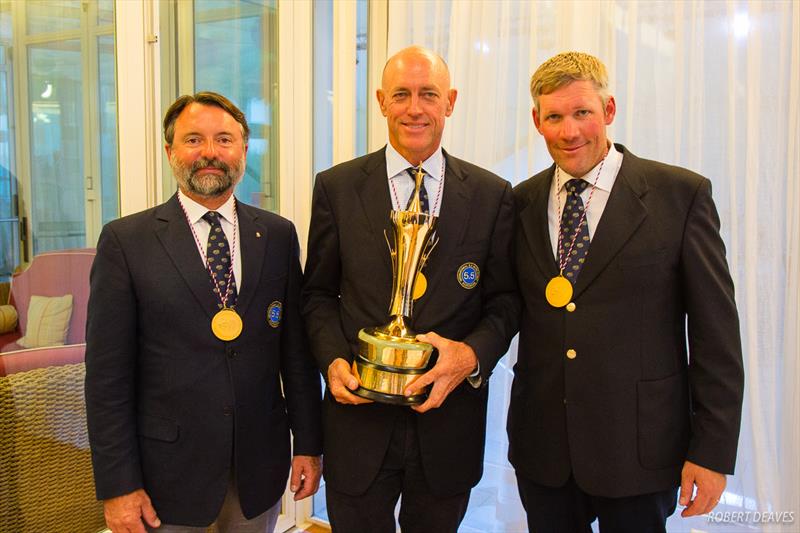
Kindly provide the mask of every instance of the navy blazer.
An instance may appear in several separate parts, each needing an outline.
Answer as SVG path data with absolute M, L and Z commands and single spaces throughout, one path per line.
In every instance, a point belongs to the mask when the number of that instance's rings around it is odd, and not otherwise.
M 426 293 L 414 303 L 411 327 L 418 332 L 434 331 L 444 337 L 465 342 L 475 349 L 485 383 L 499 358 L 503 356 L 516 329 L 519 306 L 511 260 L 511 241 L 513 233 L 513 195 L 508 181 L 445 153 L 446 165 L 444 189 L 437 230 L 440 240 L 423 271 L 429 281 Z M 303 296 L 303 309 L 313 351 L 324 376 L 332 360 L 341 357 L 351 362 L 358 349 L 357 333 L 361 328 L 388 323 L 392 281 L 391 257 L 383 231 L 391 232 L 390 213 L 392 209 L 384 149 L 334 167 L 319 174 L 315 182 Z M 432 491 L 443 495 L 460 493 L 476 485 L 482 473 L 488 388 L 474 389 L 465 381 L 448 396 L 443 405 L 424 414 L 416 414 L 422 465 Z M 377 474 L 387 449 L 396 417 L 412 411 L 408 408 L 375 403 L 364 405 L 341 405 L 326 393 L 323 409 L 326 482 L 338 491 L 354 495 L 363 494 Z M 475 288 L 461 287 L 456 276 L 460 265 L 473 261 L 481 272 Z
M 290 427 L 294 437 L 294 454 L 317 455 L 321 454 L 320 379 L 307 347 L 299 307 L 301 276 L 296 232 L 290 222 L 274 214 L 237 202 L 243 278 L 236 307 L 244 325 L 241 335 L 228 343 L 215 338 L 209 326 L 219 304 L 176 195 L 163 205 L 108 223 L 102 231 L 92 272 L 87 329 L 86 376 L 87 415 L 98 499 L 106 499 L 145 488 L 162 522 L 198 526 L 210 525 L 220 511 L 233 467 L 244 515 L 251 518 L 270 508 L 282 495 L 290 466 Z M 282 316 L 278 324 L 268 322 L 268 307 L 280 304 Z
M 544 297 L 546 283 L 559 273 L 550 242 L 547 215 L 548 198 L 555 165 L 517 186 L 514 191 L 518 212 L 518 230 L 515 237 L 516 267 L 524 305 L 508 422 L 511 461 L 518 473 L 543 486 L 562 486 L 572 472 L 579 487 L 594 496 L 619 497 L 655 492 L 678 486 L 685 459 L 721 473 L 734 472 L 743 394 L 743 363 L 734 293 L 709 180 L 684 169 L 638 158 L 618 144 L 624 158 L 573 293 L 574 310 L 549 306 Z M 568 349 L 576 350 L 576 358 L 565 357 Z

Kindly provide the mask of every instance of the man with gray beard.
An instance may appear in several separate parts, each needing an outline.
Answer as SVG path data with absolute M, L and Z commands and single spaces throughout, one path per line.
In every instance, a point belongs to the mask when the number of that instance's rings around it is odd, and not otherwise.
M 109 223 L 102 231 L 92 272 L 87 329 L 86 368 L 86 404 L 97 497 L 103 501 L 107 523 L 112 532 L 201 532 L 213 524 L 219 532 L 272 532 L 280 509 L 280 500 L 291 468 L 291 487 L 296 501 L 316 492 L 320 480 L 320 379 L 307 347 L 299 307 L 301 273 L 296 232 L 290 221 L 237 201 L 232 192 L 245 171 L 249 127 L 242 112 L 222 95 L 205 92 L 176 99 L 164 118 L 165 147 L 179 191 L 163 205 Z

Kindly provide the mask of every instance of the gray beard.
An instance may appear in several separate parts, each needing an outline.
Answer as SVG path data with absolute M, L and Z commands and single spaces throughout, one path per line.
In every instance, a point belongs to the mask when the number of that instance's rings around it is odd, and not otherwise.
M 195 161 L 190 167 L 185 165 L 174 157 L 170 157 L 170 165 L 174 175 L 180 187 L 185 191 L 204 198 L 214 198 L 222 195 L 232 188 L 242 176 L 244 165 L 244 156 L 237 165 L 231 166 L 220 160 L 201 158 Z M 223 175 L 209 174 L 198 175 L 197 171 L 210 167 L 223 170 Z

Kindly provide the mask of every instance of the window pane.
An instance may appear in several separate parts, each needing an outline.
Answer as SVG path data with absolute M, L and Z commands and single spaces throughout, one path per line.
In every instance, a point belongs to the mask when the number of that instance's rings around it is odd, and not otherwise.
M 274 211 L 278 210 L 277 133 L 277 9 L 275 0 L 266 0 L 244 3 L 216 0 L 214 1 L 196 1 L 194 34 L 195 50 L 195 92 L 210 90 L 226 95 L 245 113 L 251 130 L 248 150 L 246 171 L 236 191 L 237 197 L 244 202 Z
M 2 2 L 0 6 L 0 282 L 6 281 L 19 261 L 19 219 L 17 215 L 17 200 L 18 188 L 16 178 L 14 155 L 14 126 L 12 89 L 13 83 L 11 66 L 7 59 L 11 51 L 12 38 L 11 9 L 9 4 Z M 0 291 L 0 304 L 5 303 L 4 294 Z
M 57 30 L 63 30 L 80 29 L 81 25 L 82 7 L 80 0 L 26 0 L 26 9 L 27 35 L 50 32 Z
M 97 25 L 113 24 L 114 20 L 114 5 L 113 0 L 98 0 L 97 5 Z
M 333 3 L 328 1 L 316 0 L 313 5 L 313 136 L 314 140 L 313 151 L 313 165 L 315 174 L 330 167 L 333 160 L 333 126 L 332 121 L 333 105 Z M 316 501 L 315 497 L 315 509 L 317 509 Z
M 83 171 L 83 117 L 82 94 L 83 90 L 80 40 L 75 39 L 29 46 L 30 151 L 31 163 L 31 221 L 34 254 L 49 250 L 85 246 L 85 221 Z
M 118 196 L 117 145 L 117 119 L 114 39 L 113 35 L 98 37 L 98 83 L 99 141 L 102 223 L 104 224 L 118 216 L 119 200 Z
M 356 132 L 355 147 L 357 156 L 367 154 L 367 107 L 372 101 L 369 97 L 367 79 L 368 73 L 367 69 L 368 65 L 367 59 L 368 45 L 368 5 L 367 0 L 357 0 L 357 7 L 356 63 Z
M 10 104 L 8 96 L 10 91 L 9 74 L 8 70 L 0 67 L 0 281 L 6 281 L 19 261 L 18 247 L 19 235 L 19 220 L 17 216 L 17 183 L 14 175 L 12 133 L 10 126 Z M 0 54 L 7 52 L 5 46 L 0 46 Z M 5 302 L 0 298 L 0 304 Z

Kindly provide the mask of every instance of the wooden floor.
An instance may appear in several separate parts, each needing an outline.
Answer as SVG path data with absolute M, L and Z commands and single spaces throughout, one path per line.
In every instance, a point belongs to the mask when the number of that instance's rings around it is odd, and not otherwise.
M 330 528 L 322 526 L 316 525 L 311 525 L 306 528 L 298 530 L 298 533 L 330 533 Z

